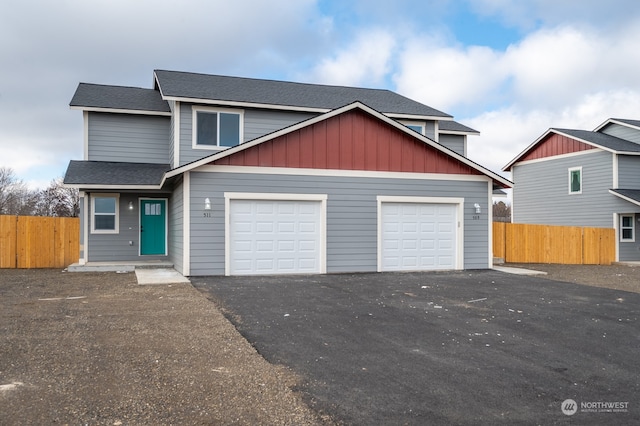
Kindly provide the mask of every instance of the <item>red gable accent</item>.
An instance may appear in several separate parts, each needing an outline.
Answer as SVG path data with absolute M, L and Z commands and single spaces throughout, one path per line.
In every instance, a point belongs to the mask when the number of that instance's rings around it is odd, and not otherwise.
M 553 133 L 551 133 L 534 147 L 524 156 L 517 161 L 525 161 L 578 152 L 593 149 L 594 147 L 569 137 Z
M 457 174 L 481 174 L 480 172 L 443 152 L 360 110 L 351 110 L 344 113 L 291 132 L 214 161 L 209 164 L 222 165 L 353 170 Z

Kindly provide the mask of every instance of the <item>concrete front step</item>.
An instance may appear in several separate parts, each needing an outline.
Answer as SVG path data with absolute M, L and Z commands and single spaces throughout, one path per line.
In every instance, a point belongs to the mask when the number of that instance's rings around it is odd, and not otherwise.
M 173 269 L 174 266 L 172 262 L 164 261 L 132 261 L 128 262 L 88 262 L 84 264 L 75 263 L 66 268 L 68 272 L 132 272 L 138 269 Z

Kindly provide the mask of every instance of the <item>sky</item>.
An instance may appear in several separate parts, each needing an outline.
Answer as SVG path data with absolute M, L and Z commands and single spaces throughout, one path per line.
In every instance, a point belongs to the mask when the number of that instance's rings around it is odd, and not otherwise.
M 153 69 L 160 69 L 362 87 L 389 89 L 450 114 L 458 121 L 479 131 L 481 135 L 468 137 L 468 158 L 507 178 L 511 177 L 500 169 L 551 127 L 592 130 L 609 118 L 640 119 L 640 3 L 636 0 L 379 0 L 150 0 L 0 0 L 0 167 L 10 167 L 31 188 L 46 188 L 52 180 L 63 176 L 70 159 L 83 159 L 83 127 L 81 111 L 69 109 L 69 103 L 79 82 L 152 88 Z

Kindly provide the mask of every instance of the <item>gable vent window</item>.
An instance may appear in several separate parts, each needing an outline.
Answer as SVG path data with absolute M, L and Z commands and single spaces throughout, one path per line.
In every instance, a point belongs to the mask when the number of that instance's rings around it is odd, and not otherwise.
M 569 168 L 569 194 L 582 194 L 582 166 L 577 168 Z
M 232 147 L 240 144 L 242 137 L 242 121 L 243 116 L 241 112 L 229 110 L 217 110 L 206 108 L 199 108 L 193 107 L 193 123 L 194 147 L 209 149 Z

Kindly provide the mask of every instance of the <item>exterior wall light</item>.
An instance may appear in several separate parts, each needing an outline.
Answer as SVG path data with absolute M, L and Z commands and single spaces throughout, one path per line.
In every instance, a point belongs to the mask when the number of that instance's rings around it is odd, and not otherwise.
M 134 209 L 134 205 L 133 201 L 130 201 L 128 204 L 128 208 L 129 210 L 133 210 Z
M 204 207 L 205 210 L 211 210 L 211 203 L 209 198 L 205 198 Z
M 475 213 L 478 214 L 482 213 L 481 212 L 481 208 L 480 204 L 476 203 L 474 205 L 475 209 Z

